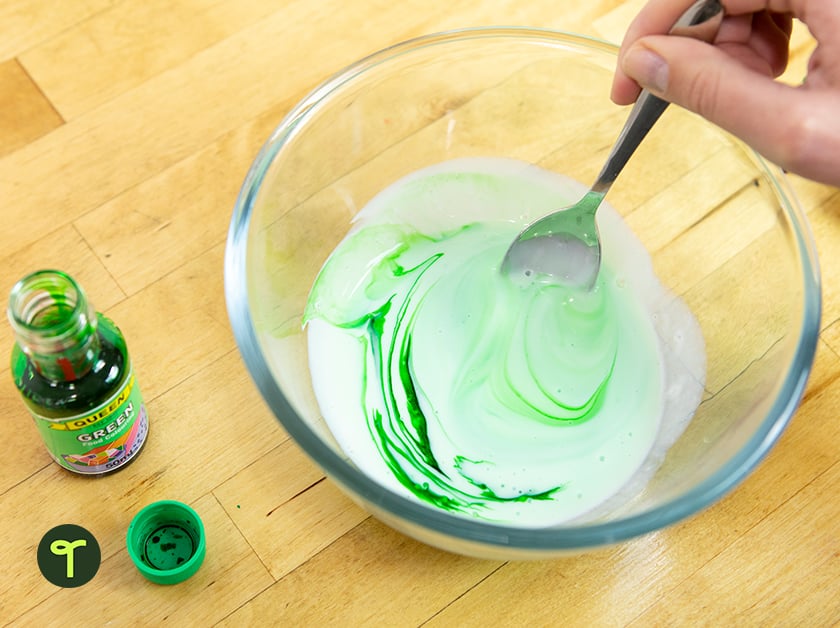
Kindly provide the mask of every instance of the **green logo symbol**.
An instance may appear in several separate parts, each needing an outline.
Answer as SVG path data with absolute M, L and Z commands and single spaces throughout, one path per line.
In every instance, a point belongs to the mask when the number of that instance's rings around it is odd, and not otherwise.
M 48 581 L 60 587 L 71 588 L 80 586 L 91 580 L 97 572 L 101 561 L 101 551 L 98 543 L 91 533 L 82 527 L 70 523 L 54 527 L 45 534 L 38 545 L 37 560 L 40 571 Z

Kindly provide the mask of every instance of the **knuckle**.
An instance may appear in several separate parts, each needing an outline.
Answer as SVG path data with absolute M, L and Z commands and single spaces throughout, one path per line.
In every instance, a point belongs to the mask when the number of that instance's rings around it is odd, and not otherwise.
M 809 107 L 797 107 L 790 111 L 781 148 L 780 165 L 789 170 L 796 173 L 808 172 L 813 165 L 814 157 L 820 153 L 820 145 L 825 138 L 824 125 L 814 110 Z
M 703 117 L 715 122 L 719 119 L 720 104 L 719 97 L 721 90 L 721 78 L 719 73 L 706 68 L 702 68 L 687 78 L 685 89 L 685 101 L 684 106 L 694 111 Z

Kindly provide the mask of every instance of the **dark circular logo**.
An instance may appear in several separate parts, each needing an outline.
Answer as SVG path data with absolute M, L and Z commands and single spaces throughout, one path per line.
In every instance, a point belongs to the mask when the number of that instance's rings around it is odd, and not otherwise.
M 38 545 L 37 560 L 40 571 L 48 581 L 60 587 L 71 588 L 80 586 L 90 581 L 98 571 L 101 561 L 101 551 L 98 543 L 91 533 L 82 527 L 70 523 L 54 527 L 45 534 Z

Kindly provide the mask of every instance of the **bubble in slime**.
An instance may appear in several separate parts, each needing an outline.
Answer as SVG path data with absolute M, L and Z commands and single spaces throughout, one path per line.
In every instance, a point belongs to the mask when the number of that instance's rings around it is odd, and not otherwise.
M 700 328 L 687 306 L 663 286 L 655 276 L 649 254 L 612 207 L 605 203 L 597 214 L 603 249 L 602 269 L 593 291 L 503 276 L 498 268 L 510 243 L 527 222 L 579 199 L 587 189 L 578 182 L 523 162 L 498 158 L 473 158 L 448 161 L 410 174 L 379 193 L 356 217 L 353 228 L 331 254 L 312 287 L 305 314 L 312 384 L 322 414 L 343 451 L 363 472 L 390 489 L 445 511 L 506 525 L 541 527 L 602 517 L 637 496 L 685 428 L 702 398 L 706 354 Z

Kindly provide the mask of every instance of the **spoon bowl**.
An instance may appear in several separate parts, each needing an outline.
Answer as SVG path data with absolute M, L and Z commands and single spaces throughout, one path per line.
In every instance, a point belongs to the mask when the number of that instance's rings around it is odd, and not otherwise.
M 502 272 L 510 277 L 531 281 L 557 283 L 589 289 L 593 286 L 599 273 L 601 258 L 601 247 L 595 216 L 605 194 L 591 190 L 579 201 L 573 205 L 548 215 L 532 223 L 521 233 L 507 251 L 502 264 Z

